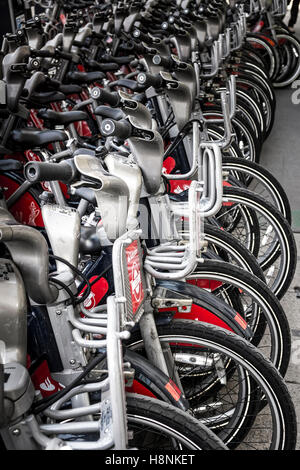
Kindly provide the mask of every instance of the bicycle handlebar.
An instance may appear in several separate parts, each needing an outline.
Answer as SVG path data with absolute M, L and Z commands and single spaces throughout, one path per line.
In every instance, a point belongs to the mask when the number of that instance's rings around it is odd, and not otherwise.
M 161 87 L 163 83 L 163 79 L 158 75 L 152 75 L 148 73 L 142 72 L 138 74 L 137 78 L 137 82 L 141 85 L 146 88 L 153 87 L 156 89 Z
M 75 174 L 74 168 L 72 164 L 72 160 L 57 163 L 37 162 L 30 162 L 25 165 L 24 170 L 24 175 L 27 180 L 32 183 L 47 181 L 61 181 L 67 183 L 71 182 L 74 178 Z
M 159 56 L 161 55 L 156 54 L 152 59 L 153 64 L 155 65 L 159 65 L 164 68 L 168 69 L 168 70 L 172 68 L 173 64 L 173 60 L 170 58 L 166 58 Z
M 104 103 L 108 104 L 113 107 L 117 107 L 118 106 L 120 102 L 120 98 L 117 92 L 110 92 L 98 87 L 94 87 L 91 93 L 92 98 L 96 100 L 97 102 Z
M 119 138 L 123 140 L 125 140 L 131 136 L 132 134 L 132 127 L 130 123 L 126 120 L 124 119 L 119 120 L 121 121 L 115 121 L 111 119 L 105 119 L 102 123 L 101 128 L 101 132 L 104 136 L 108 137 L 109 136 L 114 136 Z

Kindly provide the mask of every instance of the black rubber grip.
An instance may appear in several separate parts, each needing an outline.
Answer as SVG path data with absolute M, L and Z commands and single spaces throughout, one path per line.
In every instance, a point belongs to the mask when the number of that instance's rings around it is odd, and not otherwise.
M 164 58 L 157 54 L 152 58 L 152 60 L 153 64 L 158 65 L 167 69 L 171 69 L 173 65 L 173 63 L 172 59 L 168 58 Z
M 148 73 L 142 72 L 138 74 L 137 78 L 137 82 L 142 86 L 146 88 L 152 87 L 156 88 L 156 89 L 161 87 L 163 83 L 163 82 L 162 78 L 158 75 L 152 75 Z
M 164 21 L 161 25 L 162 30 L 167 31 L 169 33 L 174 33 L 172 34 L 178 33 L 178 32 L 173 25 L 171 25 L 168 21 Z
M 113 107 L 117 107 L 118 106 L 120 102 L 120 98 L 118 93 L 116 92 L 110 92 L 98 87 L 97 87 L 93 89 L 91 94 L 94 99 L 99 103 L 104 104 L 108 104 Z
M 73 56 L 71 53 L 66 52 L 58 50 L 56 50 L 56 55 L 61 58 L 67 60 L 72 61 L 74 57 Z
M 102 135 L 107 136 L 115 136 L 119 138 L 120 139 L 124 140 L 130 137 L 132 133 L 132 126 L 127 120 L 123 119 L 119 121 L 115 121 L 111 119 L 104 119 L 101 125 L 101 131 Z
M 147 43 L 152 42 L 150 37 L 146 34 L 145 34 L 141 31 L 139 29 L 135 29 L 132 34 L 135 41 L 137 39 L 143 41 Z
M 30 162 L 25 165 L 24 169 L 24 173 L 25 177 L 29 182 L 34 183 L 45 181 L 61 181 L 67 183 L 71 182 L 73 180 L 75 171 L 71 163 L 66 162 L 68 161 L 64 161 L 59 163 L 35 162 Z
M 46 49 L 42 49 L 40 50 L 33 50 L 32 49 L 31 54 L 33 57 L 50 58 L 55 56 L 55 51 L 50 50 Z

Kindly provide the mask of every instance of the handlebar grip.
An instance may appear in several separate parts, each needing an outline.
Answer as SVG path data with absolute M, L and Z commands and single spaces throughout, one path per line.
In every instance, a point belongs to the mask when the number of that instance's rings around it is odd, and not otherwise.
M 111 119 L 104 119 L 101 125 L 101 133 L 105 136 L 115 136 L 119 138 L 120 139 L 125 140 L 131 136 L 132 132 L 132 127 L 130 123 L 126 120 L 124 119 L 117 121 L 115 121 Z
M 137 82 L 141 85 L 146 88 L 148 88 L 152 86 L 156 89 L 156 88 L 160 88 L 162 86 L 163 82 L 162 78 L 158 75 L 157 76 L 149 74 L 149 73 L 142 72 L 138 74 L 137 78 Z
M 73 61 L 74 57 L 72 53 L 64 52 L 65 51 L 56 50 L 56 55 L 61 58 L 66 60 Z
M 44 49 L 39 50 L 31 50 L 31 55 L 34 57 L 47 58 L 51 58 L 55 56 L 55 51 L 50 50 L 46 49 Z
M 173 63 L 172 59 L 168 58 L 164 58 L 157 54 L 152 58 L 153 65 L 159 65 L 169 70 L 170 69 L 172 68 L 173 64 Z
M 175 29 L 173 25 L 172 25 L 167 21 L 163 21 L 161 24 L 161 28 L 165 33 L 166 31 L 170 34 L 171 33 L 175 33 Z
M 25 165 L 24 170 L 24 176 L 29 182 L 34 183 L 45 181 L 61 181 L 67 183 L 71 182 L 74 178 L 75 171 L 71 163 L 65 161 L 58 163 L 36 162 L 30 162 Z
M 96 100 L 100 103 L 104 103 L 108 104 L 113 107 L 117 107 L 119 105 L 120 99 L 120 98 L 117 92 L 110 92 L 98 87 L 94 87 L 91 93 L 92 98 Z
M 148 43 L 152 40 L 150 38 L 147 34 L 144 34 L 141 30 L 137 29 L 135 29 L 132 34 L 135 41 L 137 39 L 145 42 Z

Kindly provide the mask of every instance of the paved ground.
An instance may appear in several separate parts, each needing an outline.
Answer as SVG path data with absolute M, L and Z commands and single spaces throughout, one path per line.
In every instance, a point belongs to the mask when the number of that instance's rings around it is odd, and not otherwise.
M 300 234 L 300 233 L 295 234 L 297 243 L 298 253 L 298 261 L 296 273 L 290 288 L 282 301 L 282 304 L 289 320 L 292 334 L 292 353 L 290 365 L 286 377 L 286 381 L 292 396 L 292 398 L 296 408 L 298 425 L 298 434 L 297 449 L 300 449 L 300 290 L 299 291 L 299 298 L 297 298 L 294 288 L 298 285 L 300 289 Z
M 292 333 L 292 354 L 290 366 L 286 377 L 286 381 L 290 390 L 296 409 L 298 420 L 298 442 L 297 449 L 300 449 L 300 80 L 299 83 L 295 83 L 296 88 L 289 88 L 276 91 L 277 101 L 277 106 L 276 117 L 273 130 L 269 138 L 265 143 L 262 152 L 261 163 L 273 172 L 285 189 L 289 198 L 292 210 L 293 220 L 293 227 L 298 249 L 298 263 L 296 273 L 288 292 L 282 301 L 282 304 L 289 319 Z M 299 17 L 296 27 L 296 34 L 300 39 L 300 12 Z M 299 298 L 297 298 L 295 288 L 299 285 Z M 295 100 L 299 101 L 297 105 Z

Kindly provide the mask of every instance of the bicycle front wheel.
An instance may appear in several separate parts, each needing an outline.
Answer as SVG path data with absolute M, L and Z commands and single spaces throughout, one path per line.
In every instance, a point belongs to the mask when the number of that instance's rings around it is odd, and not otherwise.
M 222 328 L 194 321 L 184 320 L 174 320 L 169 325 L 157 325 L 158 335 L 164 351 L 170 350 L 168 357 L 169 374 L 175 383 L 179 376 L 184 393 L 190 404 L 190 409 L 198 420 L 216 433 L 228 447 L 240 450 L 283 450 L 294 449 L 296 444 L 296 419 L 294 407 L 284 381 L 274 366 L 251 344 L 242 338 Z M 139 332 L 134 332 L 128 346 L 139 353 L 145 353 L 143 342 Z
M 283 88 L 289 86 L 295 80 L 299 77 L 300 73 L 300 44 L 297 38 L 293 35 L 284 33 L 279 33 L 281 34 L 277 34 L 277 38 L 279 46 L 279 50 L 281 57 L 281 69 L 279 73 L 273 82 L 273 86 L 276 88 Z
M 153 398 L 132 394 L 126 396 L 129 439 L 129 447 L 141 450 L 181 450 L 185 449 L 194 450 L 226 450 L 225 444 L 212 431 L 189 414 L 178 409 L 171 405 Z

